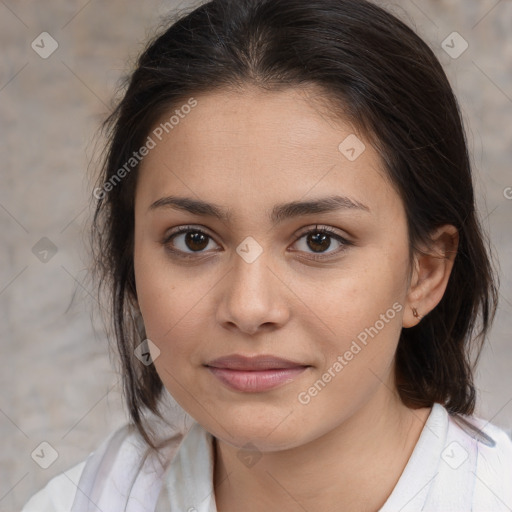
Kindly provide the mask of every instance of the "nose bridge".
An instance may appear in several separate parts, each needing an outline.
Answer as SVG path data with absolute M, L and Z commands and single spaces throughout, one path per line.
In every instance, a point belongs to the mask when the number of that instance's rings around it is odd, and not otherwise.
M 255 240 L 249 237 L 237 247 L 233 266 L 229 275 L 221 307 L 219 309 L 220 321 L 235 324 L 242 330 L 253 332 L 257 330 L 260 325 L 270 323 L 280 323 L 284 320 L 286 310 L 279 281 L 271 270 L 270 251 L 266 251 Z
M 268 268 L 269 262 L 269 253 L 252 239 L 242 242 L 236 249 L 237 254 L 235 258 L 230 285 L 232 296 L 236 299 L 238 304 L 242 305 L 252 306 L 252 309 L 260 307 L 270 298 L 269 288 L 273 286 L 270 279 L 274 277 Z

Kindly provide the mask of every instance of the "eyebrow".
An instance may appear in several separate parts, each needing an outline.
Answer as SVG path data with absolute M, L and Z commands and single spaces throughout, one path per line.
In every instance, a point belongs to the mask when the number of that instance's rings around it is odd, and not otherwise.
M 336 195 L 326 197 L 307 201 L 295 201 L 279 204 L 274 206 L 270 214 L 270 219 L 273 224 L 277 224 L 287 219 L 307 215 L 338 211 L 346 209 L 370 212 L 370 208 L 362 203 L 344 196 Z M 158 199 L 149 206 L 150 211 L 162 208 L 170 208 L 185 211 L 196 215 L 213 217 L 225 222 L 229 222 L 232 218 L 231 210 L 201 200 L 185 197 L 169 196 Z

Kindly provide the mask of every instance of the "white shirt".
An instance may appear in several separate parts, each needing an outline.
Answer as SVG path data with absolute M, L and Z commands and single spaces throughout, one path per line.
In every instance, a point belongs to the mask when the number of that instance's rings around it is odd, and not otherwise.
M 160 452 L 162 463 L 158 462 L 154 452 L 149 451 L 134 427 L 126 425 L 113 433 L 84 461 L 55 477 L 26 504 L 22 512 L 160 512 L 217 512 L 213 484 L 214 459 L 212 437 L 200 424 L 195 422 L 184 434 L 178 432 Z M 379 512 L 491 512 L 512 511 L 512 441 L 503 430 L 478 418 L 465 418 L 451 416 L 443 406 L 435 403 L 411 456 L 396 486 Z

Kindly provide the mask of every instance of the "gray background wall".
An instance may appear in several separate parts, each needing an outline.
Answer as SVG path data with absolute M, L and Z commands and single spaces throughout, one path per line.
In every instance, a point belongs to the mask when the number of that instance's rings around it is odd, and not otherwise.
M 44 2 L 0 0 L 0 127 L 1 131 L 0 196 L 0 330 L 1 356 L 0 383 L 0 511 L 15 511 L 53 476 L 85 458 L 108 433 L 125 422 L 116 371 L 110 363 L 101 323 L 90 320 L 94 293 L 85 279 L 88 263 L 82 228 L 89 219 L 90 186 L 86 169 L 93 152 L 93 137 L 107 109 L 117 81 L 157 24 L 160 15 L 166 14 L 177 3 L 152 0 L 70 1 L 48 0 Z M 512 2 L 508 0 L 401 0 L 383 3 L 410 24 L 432 45 L 447 71 L 461 103 L 474 159 L 480 212 L 501 264 L 501 306 L 478 372 L 479 399 L 478 414 L 509 430 L 512 426 L 512 386 L 510 333 L 512 329 L 512 246 L 509 223 L 512 217 L 512 137 Z M 47 469 L 40 468 L 30 456 L 42 441 L 47 441 L 58 451 L 58 459 Z M 470 46 L 456 59 L 443 50 L 442 42 L 456 30 Z M 45 30 L 58 42 L 57 50 L 45 60 L 30 45 L 35 39 L 40 53 L 51 49 L 49 38 L 42 44 L 38 36 Z M 448 40 L 453 54 L 462 50 L 461 40 Z M 189 1 L 178 5 L 187 9 Z

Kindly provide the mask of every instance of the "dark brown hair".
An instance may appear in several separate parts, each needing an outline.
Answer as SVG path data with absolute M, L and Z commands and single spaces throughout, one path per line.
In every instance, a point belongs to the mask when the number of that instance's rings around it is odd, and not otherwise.
M 254 85 L 269 91 L 290 87 L 303 88 L 313 85 L 323 92 L 322 99 L 333 107 L 333 115 L 343 116 L 368 138 L 381 155 L 388 176 L 403 201 L 407 217 L 411 254 L 439 225 L 452 224 L 459 230 L 459 248 L 443 300 L 415 327 L 402 330 L 396 354 L 396 384 L 402 401 L 411 408 L 430 406 L 437 401 L 453 413 L 472 414 L 475 405 L 474 368 L 497 306 L 497 281 L 490 257 L 490 248 L 476 217 L 471 168 L 459 107 L 441 65 L 427 44 L 395 16 L 365 0 L 212 0 L 167 23 L 138 58 L 134 72 L 126 79 L 124 95 L 103 126 L 108 140 L 98 184 L 97 202 L 91 231 L 97 277 L 110 294 L 113 324 L 121 363 L 125 397 L 130 416 L 144 438 L 152 447 L 151 428 L 143 415 L 149 411 L 157 413 L 163 385 L 153 365 L 146 366 L 134 357 L 134 349 L 144 338 L 143 328 L 135 327 L 138 314 L 133 257 L 134 225 L 134 196 L 137 179 L 137 166 L 113 184 L 112 179 L 144 142 L 161 116 L 186 102 L 191 96 Z M 104 184 L 110 181 L 113 185 L 106 191 Z

